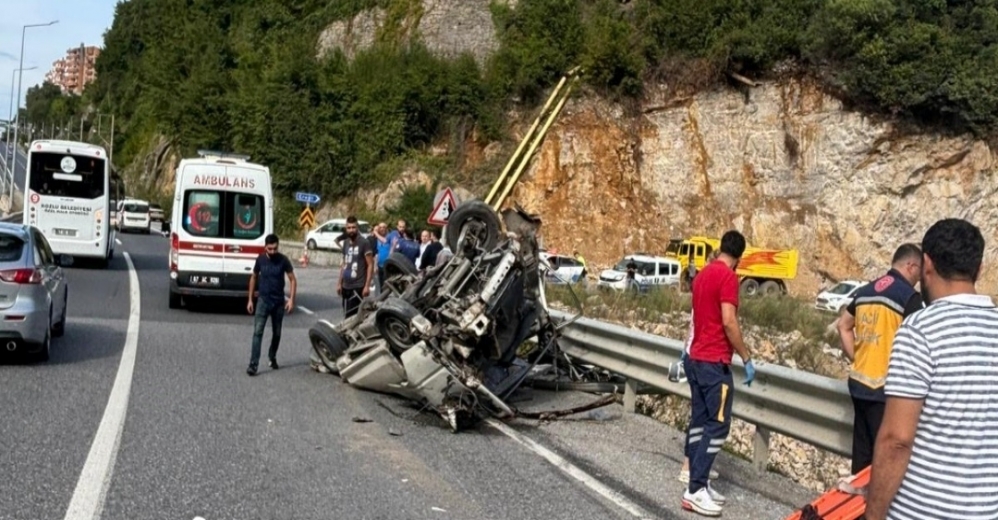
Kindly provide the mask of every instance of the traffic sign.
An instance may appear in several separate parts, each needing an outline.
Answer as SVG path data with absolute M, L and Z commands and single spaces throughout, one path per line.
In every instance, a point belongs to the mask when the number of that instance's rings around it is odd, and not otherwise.
M 446 225 L 450 215 L 457 207 L 457 203 L 454 194 L 450 188 L 446 188 L 441 194 L 438 194 L 437 201 L 427 221 L 430 225 L 442 226 Z
M 311 193 L 303 192 L 296 192 L 295 196 L 297 201 L 302 203 L 311 204 L 317 204 L 321 200 L 319 195 Z
M 313 212 L 311 208 L 307 206 L 301 213 L 298 221 L 301 228 L 305 229 L 309 229 L 315 227 L 315 221 Z

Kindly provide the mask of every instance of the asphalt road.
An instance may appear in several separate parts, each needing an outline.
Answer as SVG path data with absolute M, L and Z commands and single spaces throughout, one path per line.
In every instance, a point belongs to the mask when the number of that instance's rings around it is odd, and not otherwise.
M 102 497 L 102 519 L 391 519 L 585 519 L 636 518 L 621 503 L 637 504 L 655 518 L 693 518 L 677 508 L 680 487 L 673 477 L 681 454 L 676 434 L 648 418 L 632 418 L 605 429 L 586 421 L 558 423 L 557 428 L 515 423 L 511 431 L 538 441 L 587 474 L 570 476 L 536 449 L 491 426 L 454 435 L 439 420 L 391 397 L 352 389 L 334 377 L 310 370 L 307 331 L 318 316 L 338 320 L 341 310 L 332 293 L 332 270 L 300 269 L 299 309 L 285 320 L 277 372 L 266 367 L 265 358 L 257 377 L 246 376 L 252 321 L 241 304 L 210 301 L 191 309 L 171 310 L 167 304 L 167 239 L 154 235 L 121 235 L 110 269 L 69 268 L 70 304 L 66 336 L 53 342 L 51 362 L 35 365 L 5 359 L 0 366 L 0 520 L 66 519 L 71 500 L 88 498 L 76 485 L 92 454 L 108 448 L 112 463 Z M 119 442 L 98 435 L 118 371 L 129 350 L 125 346 L 132 306 L 126 251 L 133 262 L 138 281 L 138 334 L 134 346 L 135 360 Z M 734 485 L 728 493 L 743 502 L 725 513 L 743 518 L 783 518 L 791 507 Z M 672 446 L 649 446 L 647 454 L 614 445 L 613 435 Z M 617 452 L 635 459 L 634 468 L 621 465 Z

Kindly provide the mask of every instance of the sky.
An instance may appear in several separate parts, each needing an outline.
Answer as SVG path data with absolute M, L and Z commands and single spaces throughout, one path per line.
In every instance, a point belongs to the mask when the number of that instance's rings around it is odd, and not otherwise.
M 11 90 L 12 73 L 18 68 L 21 46 L 22 26 L 29 24 L 38 24 L 58 20 L 57 24 L 46 27 L 30 27 L 25 32 L 23 67 L 28 68 L 37 65 L 37 69 L 24 72 L 21 87 L 21 104 L 29 87 L 41 84 L 55 61 L 65 56 L 67 50 L 81 44 L 103 46 L 103 35 L 112 23 L 117 0 L 0 0 L 0 119 L 9 119 L 11 95 L 17 91 L 16 76 Z

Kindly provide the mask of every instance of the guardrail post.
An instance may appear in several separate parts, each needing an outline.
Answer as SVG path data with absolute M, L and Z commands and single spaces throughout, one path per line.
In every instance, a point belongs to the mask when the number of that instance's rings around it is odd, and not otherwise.
M 753 437 L 753 463 L 757 471 L 762 472 L 766 472 L 768 468 L 770 431 L 757 425 Z
M 636 413 L 637 388 L 638 382 L 633 379 L 627 379 L 625 386 L 625 390 L 623 402 L 624 411 L 628 413 Z

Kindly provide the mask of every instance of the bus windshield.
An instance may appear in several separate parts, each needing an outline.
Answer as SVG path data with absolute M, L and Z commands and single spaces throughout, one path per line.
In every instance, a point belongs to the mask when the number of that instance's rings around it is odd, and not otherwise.
M 104 195 L 106 178 L 104 159 L 70 154 L 50 152 L 34 152 L 30 154 L 29 177 L 29 189 L 43 196 L 55 196 L 85 199 L 95 199 Z

